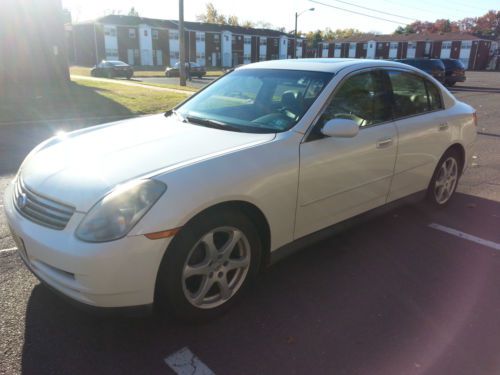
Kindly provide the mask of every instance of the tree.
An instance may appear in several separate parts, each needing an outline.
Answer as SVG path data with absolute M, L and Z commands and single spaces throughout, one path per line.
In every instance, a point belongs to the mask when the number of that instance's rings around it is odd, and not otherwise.
M 231 25 L 232 26 L 239 26 L 238 17 L 233 15 L 227 17 L 227 24 Z
M 318 43 L 322 41 L 323 40 L 322 36 L 322 32 L 321 30 L 317 30 L 313 32 L 311 31 L 306 34 L 307 45 L 313 47 L 311 48 L 316 48 L 318 47 Z
M 425 33 L 452 32 L 460 31 L 472 33 L 482 37 L 500 37 L 500 11 L 491 10 L 482 16 L 478 17 L 467 17 L 458 21 L 451 21 L 448 19 L 439 19 L 433 22 L 423 21 L 416 21 L 403 27 L 399 26 L 394 32 L 394 34 Z
M 251 28 L 255 27 L 255 24 L 252 22 L 247 20 L 245 21 L 240 25 L 243 27 L 247 28 Z
M 205 23 L 222 24 L 228 24 L 226 18 L 227 17 L 222 14 L 220 14 L 213 4 L 214 3 L 207 3 L 206 5 L 206 9 L 204 14 L 197 15 L 197 20 L 198 20 Z
M 139 13 L 138 12 L 135 8 L 136 7 L 131 7 L 131 8 L 128 13 L 128 16 L 132 16 L 139 17 Z

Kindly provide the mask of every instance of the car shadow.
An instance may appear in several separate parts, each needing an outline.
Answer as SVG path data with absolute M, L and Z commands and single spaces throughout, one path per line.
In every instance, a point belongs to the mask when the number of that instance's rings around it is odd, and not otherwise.
M 498 373 L 500 366 L 496 354 L 500 349 L 500 326 L 498 290 L 500 283 L 500 260 L 486 248 L 429 228 L 428 223 L 437 222 L 487 237 L 498 236 L 500 203 L 464 194 L 457 194 L 446 210 L 434 211 L 421 204 L 404 206 L 365 222 L 341 234 L 303 250 L 268 269 L 240 303 L 219 319 L 203 324 L 192 325 L 180 323 L 159 314 L 144 318 L 98 318 L 75 309 L 40 284 L 34 288 L 27 305 L 22 363 L 23 374 L 71 373 L 76 374 L 162 374 L 167 371 L 163 358 L 187 345 L 209 367 L 218 374 L 261 374 L 284 373 L 307 374 L 355 373 L 388 374 Z
M 500 93 L 500 88 L 488 87 L 476 86 L 460 85 L 456 85 L 452 87 L 449 87 L 449 90 L 453 92 L 467 92 L 471 91 L 471 92 L 492 93 Z
M 0 175 L 15 173 L 24 158 L 37 144 L 61 131 L 70 131 L 85 127 L 118 120 L 135 116 L 129 109 L 103 95 L 102 91 L 70 82 L 65 85 L 41 86 L 20 86 L 2 98 L 0 105 Z

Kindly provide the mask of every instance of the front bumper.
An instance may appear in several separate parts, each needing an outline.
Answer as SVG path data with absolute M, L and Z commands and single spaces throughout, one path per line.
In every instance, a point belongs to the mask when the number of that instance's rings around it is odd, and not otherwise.
M 41 280 L 57 291 L 78 302 L 95 307 L 103 307 L 107 308 L 149 305 L 153 303 L 156 278 L 159 266 L 170 239 L 149 240 L 143 235 L 125 237 L 119 240 L 102 243 L 87 243 L 79 240 L 73 235 L 85 213 L 75 212 L 64 230 L 54 230 L 35 223 L 20 215 L 14 206 L 12 196 L 14 186 L 12 182 L 5 192 L 4 206 L 8 223 L 14 238 L 20 249 L 24 247 L 25 251 L 19 251 L 21 257 L 31 271 Z

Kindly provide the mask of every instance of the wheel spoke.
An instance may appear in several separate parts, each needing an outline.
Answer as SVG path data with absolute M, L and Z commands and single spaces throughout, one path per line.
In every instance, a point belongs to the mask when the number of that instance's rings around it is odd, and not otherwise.
M 214 232 L 212 231 L 208 233 L 202 238 L 202 241 L 205 245 L 207 252 L 208 258 L 212 260 L 217 259 L 218 253 L 218 251 L 215 245 L 214 240 Z
M 439 202 L 441 202 L 443 198 L 444 192 L 446 188 L 444 185 L 442 186 L 441 187 L 437 189 L 437 195 L 436 197 Z
M 233 230 L 231 235 L 227 242 L 224 245 L 221 250 L 224 259 L 229 259 L 235 247 L 240 240 L 242 236 L 242 233 L 238 230 Z
M 228 299 L 231 295 L 231 291 L 228 284 L 226 276 L 224 276 L 224 277 L 219 280 L 218 279 L 218 284 L 220 291 L 220 295 L 223 300 L 224 300 Z
M 447 165 L 448 163 L 447 171 L 448 177 L 451 177 L 454 173 L 455 166 L 456 164 L 454 160 L 455 159 L 449 159 Z
M 205 264 L 193 266 L 189 265 L 186 265 L 183 272 L 184 279 L 186 279 L 193 276 L 200 275 L 207 275 L 210 271 L 209 266 L 208 268 L 208 263 L 205 263 Z
M 234 269 L 243 268 L 247 267 L 250 263 L 250 259 L 247 255 L 246 257 L 239 259 L 229 259 L 228 261 L 228 265 L 226 266 L 226 270 L 229 271 Z
M 210 278 L 206 276 L 203 279 L 202 284 L 199 289 L 198 292 L 194 295 L 192 300 L 195 305 L 201 305 L 203 302 L 203 300 L 213 285 L 213 279 Z
M 436 180 L 435 187 L 436 185 L 436 189 L 437 188 L 444 186 L 446 183 L 446 181 L 443 177 L 442 179 Z

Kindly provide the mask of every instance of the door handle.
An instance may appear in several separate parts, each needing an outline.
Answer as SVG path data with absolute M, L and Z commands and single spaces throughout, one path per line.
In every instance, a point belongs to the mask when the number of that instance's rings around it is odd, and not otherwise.
M 386 138 L 377 141 L 376 146 L 378 148 L 384 148 L 388 147 L 393 144 L 393 139 L 391 138 Z
M 447 122 L 446 122 L 439 124 L 439 128 L 438 126 L 439 131 L 444 131 L 448 129 L 448 127 L 449 127 Z

